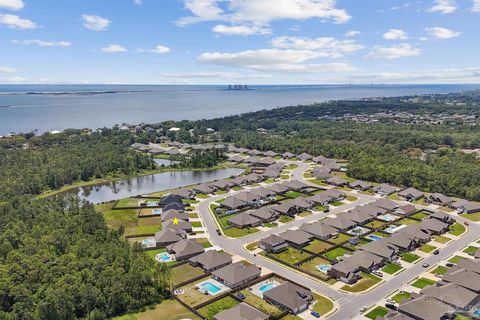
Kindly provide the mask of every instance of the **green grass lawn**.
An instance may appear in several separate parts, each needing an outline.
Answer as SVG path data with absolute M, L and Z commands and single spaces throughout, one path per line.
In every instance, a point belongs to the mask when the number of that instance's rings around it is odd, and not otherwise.
M 214 316 L 219 313 L 221 312 L 232 308 L 239 304 L 239 302 L 229 296 L 226 297 L 221 299 L 213 303 L 201 308 L 197 310 L 200 314 L 209 320 L 213 320 Z
M 408 252 L 401 254 L 401 260 L 406 261 L 404 262 L 412 263 L 416 261 L 421 258 L 418 255 Z
M 436 281 L 430 279 L 424 278 L 423 277 L 414 281 L 411 285 L 414 287 L 422 289 L 428 286 L 432 285 L 436 283 Z
M 177 267 L 171 268 L 170 271 L 170 279 L 172 284 L 174 285 L 179 284 L 185 281 L 187 281 L 203 274 L 204 274 L 204 271 L 200 268 L 191 266 L 190 264 L 184 264 Z
M 342 201 L 340 201 L 336 200 L 338 201 L 334 201 L 330 203 L 331 205 L 336 207 L 340 206 L 344 204 Z
M 304 194 L 300 192 L 294 191 L 289 191 L 284 194 L 286 197 L 294 199 L 298 197 L 304 196 Z
M 148 256 L 152 259 L 154 260 L 156 255 L 159 253 L 166 252 L 166 249 L 164 248 L 157 248 L 159 249 L 149 250 L 145 251 L 147 255 Z
M 256 295 L 245 289 L 240 292 L 245 296 L 244 302 L 245 302 L 255 308 L 269 315 L 270 316 L 277 316 L 281 314 L 283 312 L 278 307 L 267 302 L 261 298 Z
M 322 315 L 326 314 L 332 310 L 334 306 L 332 301 L 329 299 L 323 296 L 317 294 L 313 294 L 314 297 L 316 301 L 315 305 L 313 306 L 313 310 L 317 312 L 321 315 Z
M 343 290 L 350 292 L 362 292 L 368 289 L 382 281 L 382 279 L 371 274 L 361 272 L 361 277 L 357 282 L 356 284 L 352 285 L 346 285 L 341 288 Z
M 284 168 L 287 170 L 293 170 L 299 167 L 298 166 L 297 164 L 291 164 L 286 167 Z
M 438 267 L 434 269 L 431 273 L 436 275 L 439 276 L 446 274 L 448 271 L 449 270 L 448 267 L 444 266 L 438 266 Z
M 305 247 L 305 249 L 311 252 L 318 253 L 320 253 L 332 247 L 332 245 L 326 242 L 315 239 L 309 245 Z
M 224 230 L 224 234 L 230 237 L 237 238 L 242 237 L 256 233 L 260 231 L 259 229 L 255 228 L 246 228 L 242 229 L 234 227 L 232 228 L 231 228 Z
M 465 232 L 466 230 L 466 228 L 461 224 L 457 222 L 450 226 L 449 231 L 450 229 L 449 233 L 455 236 L 459 236 Z
M 465 258 L 457 255 L 455 255 L 455 256 L 449 259 L 448 262 L 450 262 L 456 264 L 462 259 Z
M 375 229 L 380 228 L 386 224 L 386 222 L 375 220 L 372 221 L 364 225 L 368 228 Z
M 129 314 L 117 317 L 112 318 L 112 320 L 156 320 L 160 319 L 165 320 L 178 320 L 185 319 L 200 320 L 197 316 L 184 307 L 177 301 L 172 299 L 173 300 L 165 300 L 160 303 L 156 305 L 151 309 L 142 312 Z
M 479 248 L 474 246 L 470 246 L 465 249 L 462 251 L 470 255 L 472 255 L 476 253 Z
M 254 242 L 247 245 L 246 248 L 248 251 L 252 251 L 256 249 L 257 249 L 259 242 L 257 241 L 258 242 Z
M 292 247 L 287 247 L 287 249 L 279 253 L 273 253 L 270 255 L 288 264 L 292 265 L 296 263 L 309 257 L 311 255 L 307 253 Z
M 358 200 L 358 198 L 354 196 L 348 195 L 346 196 L 346 200 L 350 201 L 354 201 Z
M 322 180 L 314 179 L 313 179 L 309 180 L 309 181 L 320 186 L 328 186 L 328 184 L 327 184 Z
M 213 246 L 210 241 L 206 238 L 196 238 L 195 241 L 196 242 L 205 248 L 209 248 Z
M 328 207 L 326 206 L 319 205 L 321 206 L 317 206 L 316 205 L 315 210 L 321 212 L 325 211 Z
M 289 175 L 285 174 L 282 174 L 280 177 L 280 179 L 285 180 L 289 179 Z
M 436 249 L 438 248 L 434 246 L 429 244 L 424 244 L 418 249 L 421 251 L 426 253 L 430 253 Z
M 197 218 L 199 217 L 197 213 L 191 212 L 193 213 L 189 213 L 189 217 L 190 219 Z
M 391 194 L 389 197 L 388 195 L 388 199 L 396 201 L 402 200 L 401 199 L 398 195 L 397 193 L 393 193 L 395 194 Z
M 133 227 L 137 225 L 138 218 L 137 215 L 139 210 L 133 209 L 112 210 L 113 204 L 115 203 L 111 202 L 110 203 L 95 205 L 96 211 L 102 213 L 104 217 L 106 223 L 109 228 L 117 228 L 121 226 L 125 227 L 125 228 L 129 227 Z
M 434 241 L 439 242 L 437 243 L 445 244 L 449 242 L 450 240 L 451 242 L 451 238 L 450 238 L 443 236 L 438 235 L 434 236 Z
M 421 220 L 429 216 L 428 214 L 422 211 L 418 212 L 411 216 L 409 217 L 414 218 L 420 220 Z
M 199 221 L 195 221 L 190 223 L 193 225 L 191 226 L 197 228 L 203 227 L 202 223 Z
M 402 302 L 402 300 L 407 300 L 411 297 L 411 293 L 410 292 L 402 291 L 392 297 L 392 300 L 398 303 Z
M 306 217 L 312 214 L 312 212 L 308 211 L 304 211 L 300 213 L 299 216 L 302 217 Z
M 280 319 L 281 320 L 303 320 L 303 318 L 301 318 L 301 317 L 289 314 L 285 316 Z
M 346 234 L 340 233 L 338 235 L 328 240 L 329 241 L 336 244 L 340 244 L 345 242 L 349 240 L 352 236 Z
M 393 274 L 397 272 L 403 268 L 400 265 L 392 263 L 388 263 L 382 268 L 382 272 L 383 271 L 389 274 Z
M 319 257 L 314 257 L 314 258 L 304 263 L 303 263 L 299 266 L 300 268 L 301 269 L 313 274 L 321 278 L 322 279 L 327 279 L 327 275 L 316 268 L 316 266 L 324 264 L 330 264 L 330 262 L 329 261 Z
M 381 306 L 377 306 L 377 307 L 365 315 L 367 318 L 375 320 L 378 317 L 382 317 L 388 314 L 390 312 L 386 308 Z
M 332 260 L 336 260 L 336 258 L 344 255 L 348 253 L 348 252 L 346 249 L 339 247 L 325 253 L 324 255 L 328 258 Z
M 139 205 L 140 199 L 134 198 L 124 198 L 126 199 L 121 199 L 117 202 L 116 207 L 138 207 Z M 157 200 L 158 202 L 158 199 Z
M 420 222 L 417 220 L 406 218 L 399 221 L 399 223 L 403 225 L 419 224 Z
M 470 220 L 475 222 L 480 221 L 480 212 L 476 212 L 478 213 L 464 214 L 461 216 L 464 217 Z
M 289 216 L 282 215 L 282 216 L 277 220 L 282 223 L 286 223 L 290 222 L 294 220 L 295 219 Z
M 200 193 L 196 194 L 196 197 L 200 199 L 206 199 L 210 197 L 210 196 L 206 194 L 205 194 Z

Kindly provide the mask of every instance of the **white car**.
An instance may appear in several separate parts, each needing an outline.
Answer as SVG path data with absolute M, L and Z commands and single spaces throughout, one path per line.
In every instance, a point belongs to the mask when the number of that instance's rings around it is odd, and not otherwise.
M 360 309 L 360 313 L 362 313 L 366 311 L 367 310 L 369 309 L 365 306 L 364 306 Z

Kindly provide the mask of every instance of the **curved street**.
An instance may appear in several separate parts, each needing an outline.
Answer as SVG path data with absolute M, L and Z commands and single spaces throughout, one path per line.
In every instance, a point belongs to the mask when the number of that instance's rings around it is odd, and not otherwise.
M 375 196 L 346 192 L 359 199 L 354 202 L 331 209 L 328 213 L 313 214 L 302 219 L 298 219 L 267 231 L 240 238 L 231 238 L 217 234 L 218 225 L 215 218 L 209 208 L 211 203 L 243 191 L 231 191 L 226 194 L 213 196 L 198 203 L 196 207 L 213 244 L 232 254 L 239 256 L 249 261 L 311 289 L 334 300 L 337 304 L 338 310 L 327 318 L 338 320 L 351 319 L 358 316 L 362 307 L 370 307 L 392 292 L 398 289 L 426 270 L 421 265 L 426 262 L 431 266 L 445 259 L 478 238 L 480 234 L 480 225 L 470 221 L 460 216 L 454 215 L 458 222 L 462 223 L 469 222 L 469 232 L 452 242 L 437 255 L 431 255 L 422 260 L 422 263 L 418 263 L 398 274 L 390 280 L 384 282 L 365 293 L 356 294 L 339 291 L 313 278 L 270 260 L 254 254 L 244 249 L 244 245 L 263 239 L 272 234 L 277 234 L 305 223 L 315 221 L 327 216 L 351 209 L 359 205 L 364 205 L 380 198 Z M 292 173 L 291 179 L 299 180 L 311 186 L 319 186 L 304 178 L 304 172 L 309 168 L 309 164 L 302 162 L 287 162 L 299 165 Z M 415 205 L 420 208 L 428 208 L 423 206 Z

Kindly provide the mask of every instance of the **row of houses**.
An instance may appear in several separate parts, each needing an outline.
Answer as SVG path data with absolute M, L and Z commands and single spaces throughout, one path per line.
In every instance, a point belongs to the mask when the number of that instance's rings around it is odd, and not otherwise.
M 346 283 L 351 284 L 358 280 L 360 272 L 370 272 L 383 266 L 385 263 L 397 260 L 400 254 L 406 252 L 411 251 L 430 241 L 432 236 L 442 234 L 448 231 L 449 227 L 454 221 L 452 217 L 446 214 L 440 213 L 434 213 L 428 218 L 423 220 L 421 223 L 409 225 L 401 229 L 390 237 L 370 242 L 350 256 L 345 258 L 340 262 L 334 265 L 329 271 L 330 275 Z
M 282 215 L 292 217 L 304 211 L 319 205 L 325 205 L 334 201 L 343 199 L 346 195 L 341 191 L 332 189 L 309 197 L 300 197 L 272 206 L 264 206 L 252 205 L 252 203 L 258 204 L 264 199 L 256 194 L 263 193 L 274 200 L 274 195 L 283 193 L 292 190 L 300 190 L 309 186 L 299 181 L 290 181 L 281 184 L 273 185 L 267 188 L 262 188 L 259 190 L 253 190 L 246 194 L 241 193 L 235 196 L 228 198 L 221 204 L 230 208 L 234 205 L 249 205 L 255 209 L 241 213 L 227 220 L 228 223 L 236 227 L 241 228 L 254 227 L 264 223 L 272 222 Z M 245 204 L 242 199 L 236 196 L 249 197 L 249 200 L 255 199 L 256 202 L 252 202 Z
M 454 267 L 450 268 L 446 274 L 442 276 L 442 281 L 438 282 L 434 285 L 428 286 L 424 288 L 418 293 L 411 293 L 410 299 L 405 299 L 400 303 L 397 313 L 393 313 L 384 319 L 400 319 L 410 320 L 455 318 L 454 314 L 461 313 L 473 318 L 478 317 L 477 311 L 480 303 L 480 259 L 472 259 L 462 258 Z

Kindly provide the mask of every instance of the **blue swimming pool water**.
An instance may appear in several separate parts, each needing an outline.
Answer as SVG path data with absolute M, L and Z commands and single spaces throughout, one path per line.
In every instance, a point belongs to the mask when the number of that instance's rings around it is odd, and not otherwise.
M 141 244 L 145 247 L 151 247 L 155 246 L 155 241 L 152 239 L 145 239 L 141 241 Z
M 325 273 L 325 274 L 331 269 L 331 265 L 329 264 L 324 264 L 316 266 L 317 269 L 323 273 Z
M 269 284 L 265 284 L 260 287 L 259 286 L 259 291 L 263 293 L 264 293 L 274 288 L 277 285 L 274 283 L 267 283 Z
M 158 202 L 152 201 L 150 201 L 146 203 L 147 207 L 153 207 L 158 206 Z
M 480 309 L 478 309 L 474 312 L 474 316 L 476 317 L 480 317 Z
M 380 219 L 388 222 L 396 220 L 394 219 L 397 217 L 391 214 L 386 214 L 378 217 L 380 218 Z
M 380 240 L 383 238 L 377 235 L 369 235 L 367 238 L 374 241 Z
M 160 215 L 162 213 L 162 209 L 154 209 L 153 208 L 152 213 L 156 215 Z
M 165 252 L 166 253 L 161 253 L 157 255 L 157 260 L 158 260 L 162 262 L 167 262 L 171 261 L 171 259 L 170 254 L 169 254 Z
M 202 284 L 201 283 L 200 287 L 205 290 L 211 295 L 218 293 L 221 289 L 210 282 L 206 282 Z

